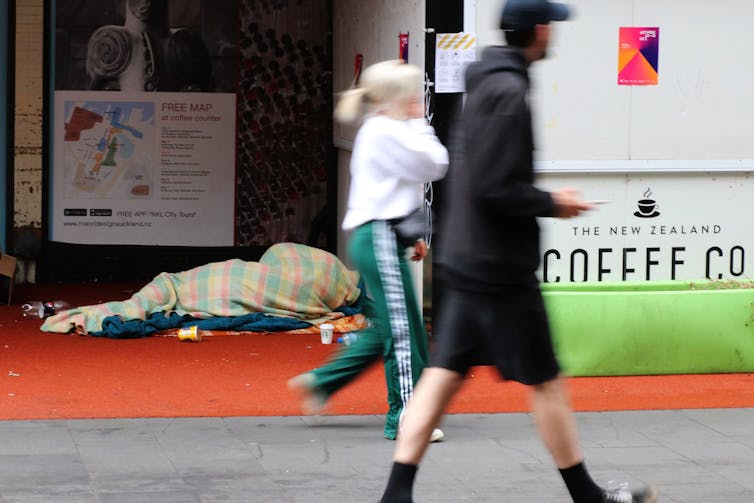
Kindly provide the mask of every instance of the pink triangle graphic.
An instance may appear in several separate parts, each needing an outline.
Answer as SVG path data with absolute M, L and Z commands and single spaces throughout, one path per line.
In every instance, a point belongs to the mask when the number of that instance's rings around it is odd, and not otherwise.
M 618 78 L 618 83 L 625 85 L 656 85 L 658 82 L 658 74 L 641 54 L 637 53 L 623 68 L 619 73 Z

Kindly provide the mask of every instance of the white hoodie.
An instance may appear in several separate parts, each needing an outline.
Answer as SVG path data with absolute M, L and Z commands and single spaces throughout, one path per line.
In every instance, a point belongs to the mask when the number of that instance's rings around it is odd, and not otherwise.
M 396 120 L 383 115 L 372 115 L 365 119 L 356 136 L 350 164 L 351 179 L 348 200 L 348 207 L 342 226 L 343 230 L 350 230 L 372 220 L 387 220 L 405 216 L 421 205 L 421 185 L 426 182 L 438 180 L 445 176 L 448 165 L 448 152 L 436 136 L 434 130 L 424 119 Z

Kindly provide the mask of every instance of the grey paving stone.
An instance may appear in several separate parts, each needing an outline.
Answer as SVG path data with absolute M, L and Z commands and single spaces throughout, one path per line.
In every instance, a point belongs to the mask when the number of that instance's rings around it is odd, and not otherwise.
M 248 502 L 315 503 L 377 502 L 386 482 L 395 443 L 382 438 L 383 416 L 358 416 L 125 419 L 58 421 L 0 421 L 0 503 L 192 503 Z M 576 414 L 588 468 L 599 483 L 618 478 L 632 484 L 655 483 L 661 495 L 660 502 L 747 503 L 754 501 L 754 409 L 719 409 L 713 410 L 641 411 Z M 447 441 L 431 446 L 417 476 L 415 495 L 417 503 L 484 502 L 530 503 L 568 501 L 567 491 L 538 437 L 530 414 L 447 415 L 442 424 Z
M 19 455 L 0 455 L 0 494 L 4 495 L 6 491 L 32 489 L 36 490 L 42 487 L 50 487 L 59 492 L 67 492 L 88 490 L 90 486 L 90 476 L 81 460 L 76 455 L 60 454 L 42 454 L 36 455 L 23 454 Z
M 54 493 L 48 490 L 41 490 L 38 492 L 31 490 L 22 490 L 20 491 L 3 491 L 1 499 L 2 503 L 49 503 L 54 502 L 77 503 L 99 503 L 99 499 L 94 495 L 89 492 L 64 492 Z
M 0 437 L 3 441 L 0 445 L 0 455 L 16 455 L 75 454 L 76 450 L 71 441 L 71 434 L 66 421 L 0 421 Z
M 124 492 L 122 493 L 115 493 L 101 494 L 99 497 L 99 503 L 201 503 L 199 497 L 195 494 L 187 492 Z

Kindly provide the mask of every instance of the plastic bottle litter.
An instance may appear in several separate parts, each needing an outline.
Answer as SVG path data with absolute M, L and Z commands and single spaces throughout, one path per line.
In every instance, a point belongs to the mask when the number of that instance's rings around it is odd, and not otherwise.
M 350 332 L 351 333 L 346 333 L 342 336 L 337 339 L 337 343 L 342 343 L 346 345 L 349 345 L 353 343 L 358 339 L 358 335 L 356 333 Z
M 33 301 L 26 303 L 21 306 L 23 318 L 29 318 L 42 319 L 54 315 L 59 312 L 70 308 L 70 304 L 68 302 L 60 300 L 56 300 L 54 301 Z

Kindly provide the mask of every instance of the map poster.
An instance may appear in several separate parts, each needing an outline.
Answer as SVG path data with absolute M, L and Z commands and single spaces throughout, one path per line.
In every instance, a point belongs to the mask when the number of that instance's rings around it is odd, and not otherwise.
M 121 244 L 183 246 L 232 246 L 234 242 L 234 201 L 235 177 L 236 106 L 235 95 L 226 93 L 147 93 L 56 91 L 53 133 L 53 202 L 51 206 L 52 240 L 61 242 L 87 244 Z

